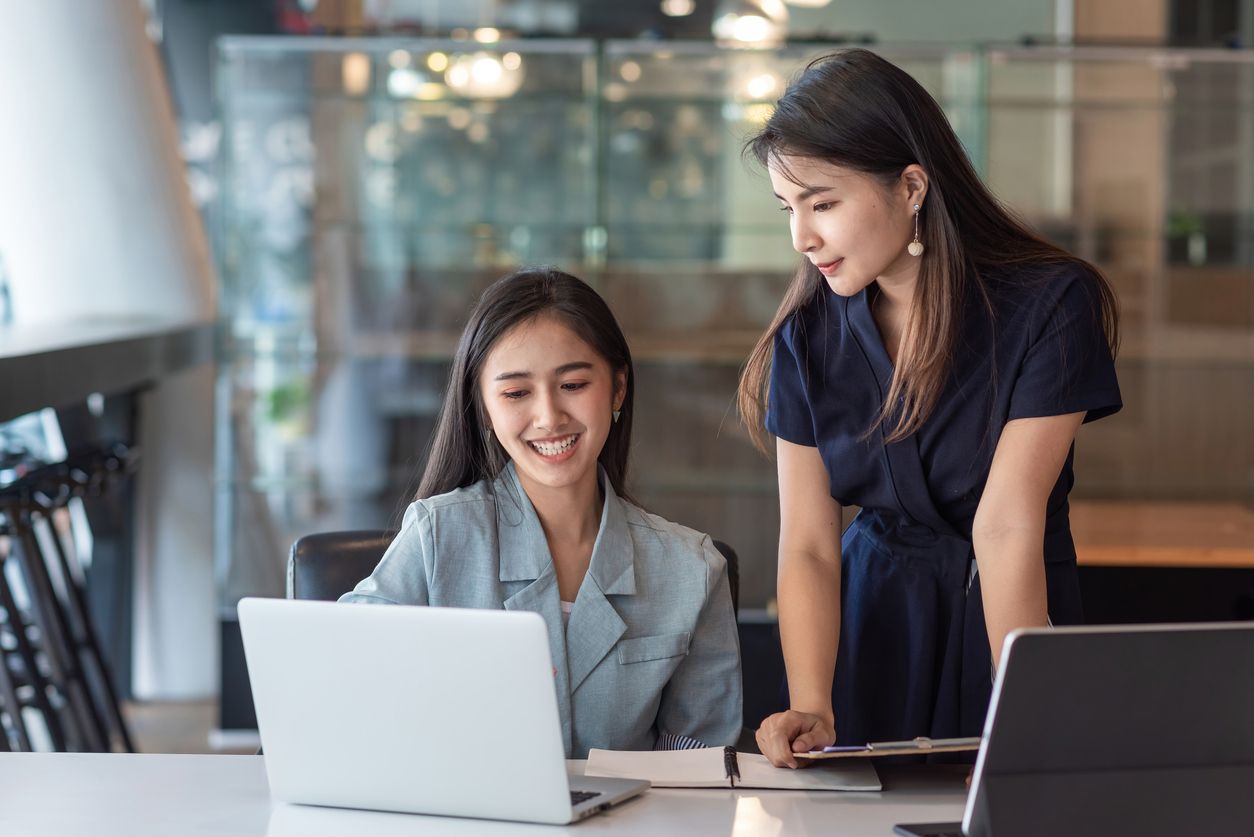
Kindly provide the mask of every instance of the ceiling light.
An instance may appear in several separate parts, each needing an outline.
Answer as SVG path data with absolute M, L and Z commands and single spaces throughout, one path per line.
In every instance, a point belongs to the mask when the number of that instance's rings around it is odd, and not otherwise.
M 716 41 L 722 46 L 737 48 L 762 48 L 778 46 L 786 39 L 789 14 L 782 0 L 722 0 L 717 7 L 712 28 Z
M 487 51 L 458 56 L 452 59 L 445 73 L 445 81 L 454 92 L 470 98 L 506 98 L 516 93 L 523 81 L 522 57 L 512 58 L 506 63 L 499 57 Z
M 365 95 L 369 88 L 371 73 L 371 62 L 369 56 L 363 53 L 348 53 L 343 56 L 341 69 L 342 83 L 346 94 L 353 96 Z
M 425 81 L 422 75 L 418 71 L 408 68 L 392 69 L 388 74 L 386 85 L 389 94 L 396 98 L 409 98 L 415 96 Z
M 779 86 L 779 78 L 768 71 L 749 78 L 744 89 L 749 99 L 759 101 L 768 99 L 775 93 Z
M 662 0 L 660 7 L 663 14 L 673 17 L 683 17 L 692 14 L 695 10 L 695 0 Z

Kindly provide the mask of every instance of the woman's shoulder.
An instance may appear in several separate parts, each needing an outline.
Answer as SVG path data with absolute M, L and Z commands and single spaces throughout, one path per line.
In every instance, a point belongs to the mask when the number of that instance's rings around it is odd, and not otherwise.
M 493 484 L 485 479 L 466 486 L 460 487 L 448 492 L 414 500 L 410 505 L 405 515 L 407 523 L 411 518 L 432 518 L 452 516 L 460 516 L 475 517 L 480 516 L 495 517 L 496 498 Z
M 1039 297 L 1043 295 L 1059 295 L 1072 285 L 1096 286 L 1100 280 L 1095 268 L 1080 259 L 1060 258 L 1056 260 L 1044 260 L 1013 265 L 987 265 L 980 268 L 980 275 L 986 287 L 1011 296 Z
M 637 557 L 646 560 L 684 561 L 701 562 L 711 569 L 719 569 L 725 561 L 714 546 L 710 535 L 651 513 L 625 500 L 620 500 L 624 508 L 624 515 L 635 545 Z
M 1100 290 L 1101 278 L 1094 268 L 1079 260 L 1062 260 L 1004 267 L 991 267 L 981 270 L 982 283 L 1000 317 L 1028 317 L 1034 320 L 1048 319 L 1060 308 L 1094 308 L 1100 305 Z

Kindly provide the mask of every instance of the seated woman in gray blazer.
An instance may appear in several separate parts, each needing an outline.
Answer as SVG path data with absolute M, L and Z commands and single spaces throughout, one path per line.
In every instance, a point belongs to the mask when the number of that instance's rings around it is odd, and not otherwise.
M 590 748 L 633 750 L 734 744 L 740 732 L 742 707 L 739 650 L 725 561 L 708 536 L 649 514 L 633 503 L 624 488 L 631 434 L 634 373 L 627 343 L 607 304 L 584 281 L 552 269 L 533 269 L 506 276 L 486 290 L 469 318 L 453 361 L 449 384 L 416 500 L 406 511 L 401 530 L 376 569 L 340 601 L 524 610 L 540 613 L 547 623 L 566 756 L 583 759 Z

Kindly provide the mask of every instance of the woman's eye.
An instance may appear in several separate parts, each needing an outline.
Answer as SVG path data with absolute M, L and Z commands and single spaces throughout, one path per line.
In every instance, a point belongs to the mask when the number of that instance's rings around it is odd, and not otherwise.
M 822 212 L 826 211 L 834 206 L 836 202 L 824 202 L 815 204 L 813 208 L 815 212 Z
M 784 212 L 791 215 L 792 213 L 792 208 L 788 206 L 780 206 L 778 211 Z
M 502 396 L 507 399 L 516 400 L 523 398 L 528 394 L 528 391 L 522 390 L 516 390 L 512 391 L 507 391 L 502 393 Z
M 580 390 L 584 388 L 588 385 L 587 382 L 571 382 L 562 384 L 562 389 L 569 392 L 572 392 Z

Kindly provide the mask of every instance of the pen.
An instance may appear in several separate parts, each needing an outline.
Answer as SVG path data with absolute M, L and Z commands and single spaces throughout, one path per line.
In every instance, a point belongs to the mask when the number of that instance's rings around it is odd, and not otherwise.
M 730 781 L 731 787 L 735 787 L 736 783 L 740 778 L 736 750 L 730 746 L 724 746 L 724 763 L 726 776 Z

